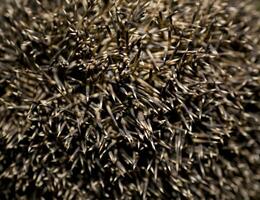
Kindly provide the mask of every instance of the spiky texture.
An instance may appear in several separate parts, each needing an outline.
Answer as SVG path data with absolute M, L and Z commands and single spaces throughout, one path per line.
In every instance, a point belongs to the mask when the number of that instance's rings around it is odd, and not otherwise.
M 259 103 L 260 93 L 259 36 L 260 32 L 259 17 L 250 3 L 242 1 L 220 0 L 208 1 L 176 0 L 132 0 L 104 1 L 82 0 L 41 0 L 7 0 L 0 10 L 0 96 L 0 199 L 228 199 L 259 199 L 260 181 L 260 135 L 260 107 Z

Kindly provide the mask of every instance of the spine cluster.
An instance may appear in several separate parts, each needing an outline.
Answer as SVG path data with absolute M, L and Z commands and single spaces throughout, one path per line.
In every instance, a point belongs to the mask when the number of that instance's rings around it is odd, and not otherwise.
M 180 0 L 100 0 L 96 1 L 90 0 L 25 0 L 6 0 L 0 11 L 0 199 L 214 199 L 258 199 L 260 186 L 260 134 L 260 48 L 259 44 L 260 25 L 259 16 L 249 1 L 228 0 L 202 1 Z

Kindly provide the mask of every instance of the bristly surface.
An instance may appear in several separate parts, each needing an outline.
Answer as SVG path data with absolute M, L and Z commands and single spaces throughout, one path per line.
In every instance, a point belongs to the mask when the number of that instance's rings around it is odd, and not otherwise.
M 185 199 L 259 199 L 260 183 L 260 54 L 259 41 L 260 30 L 259 15 L 248 1 L 220 0 L 209 1 L 175 0 L 55 0 L 5 0 L 0 9 L 0 199 Z

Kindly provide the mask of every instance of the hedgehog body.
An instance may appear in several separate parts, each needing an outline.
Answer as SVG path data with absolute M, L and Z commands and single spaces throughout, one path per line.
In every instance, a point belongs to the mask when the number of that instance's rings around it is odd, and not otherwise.
M 260 31 L 259 16 L 249 3 L 228 0 L 204 1 L 191 1 L 187 0 L 173 1 L 124 0 L 114 1 L 70 0 L 62 1 L 18 1 L 7 1 L 0 11 L 0 107 L 0 199 L 218 199 L 259 199 L 260 181 L 260 142 L 259 129 L 260 125 L 259 98 L 260 94 L 259 35 Z

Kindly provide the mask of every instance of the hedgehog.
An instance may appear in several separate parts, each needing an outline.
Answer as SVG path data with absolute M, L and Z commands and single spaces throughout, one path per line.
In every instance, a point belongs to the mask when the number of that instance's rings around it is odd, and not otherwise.
M 238 199 L 259 199 L 260 183 L 260 42 L 260 16 L 252 1 L 224 0 L 209 1 L 205 0 L 194 1 L 190 0 L 56 0 L 2 0 L 0 13 L 0 199 L 63 199 L 67 200 L 88 199 L 191 199 L 221 199 L 225 200 Z

